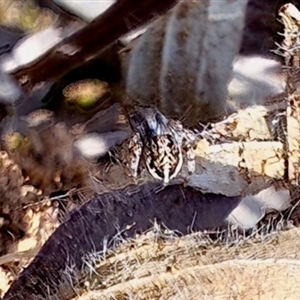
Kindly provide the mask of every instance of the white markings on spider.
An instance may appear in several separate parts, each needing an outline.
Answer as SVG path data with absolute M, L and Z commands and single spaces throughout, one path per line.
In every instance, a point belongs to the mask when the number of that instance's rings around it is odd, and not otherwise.
M 183 165 L 183 154 L 185 154 L 187 159 L 187 165 L 189 173 L 195 172 L 195 158 L 194 147 L 197 141 L 197 135 L 192 131 L 184 128 L 179 121 L 169 120 L 157 110 L 153 108 L 140 108 L 129 116 L 132 127 L 135 132 L 129 143 L 129 150 L 128 165 L 133 177 L 137 177 L 141 162 L 144 163 L 150 175 L 155 179 L 163 181 L 164 184 L 167 184 L 178 175 Z

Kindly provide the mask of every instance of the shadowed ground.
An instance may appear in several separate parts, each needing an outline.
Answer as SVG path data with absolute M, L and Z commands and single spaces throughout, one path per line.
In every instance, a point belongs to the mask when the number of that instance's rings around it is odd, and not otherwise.
M 83 266 L 82 258 L 86 253 L 103 251 L 103 242 L 106 237 L 109 248 L 114 239 L 118 234 L 126 238 L 134 237 L 136 233 L 142 233 L 153 226 L 153 222 L 162 223 L 169 229 L 178 231 L 184 234 L 196 230 L 221 226 L 227 217 L 240 201 L 239 197 L 231 198 L 210 194 L 203 195 L 202 193 L 190 188 L 185 188 L 181 185 L 168 187 L 156 193 L 155 192 L 161 185 L 151 183 L 141 186 L 131 186 L 123 190 L 97 196 L 72 213 L 67 221 L 61 225 L 45 244 L 28 268 L 21 274 L 16 282 L 11 287 L 3 299 L 58 299 L 68 299 L 74 292 L 65 272 L 68 266 L 72 266 L 74 273 L 79 277 L 78 272 Z

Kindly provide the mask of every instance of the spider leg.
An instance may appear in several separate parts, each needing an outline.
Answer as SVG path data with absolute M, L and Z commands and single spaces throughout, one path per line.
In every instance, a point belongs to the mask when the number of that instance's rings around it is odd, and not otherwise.
M 185 151 L 186 155 L 188 172 L 190 175 L 194 173 L 196 168 L 196 160 L 195 162 L 196 155 L 194 150 L 196 145 L 197 145 L 197 139 L 198 141 L 196 134 L 189 130 L 185 129 L 183 129 L 182 136 L 183 136 L 182 141 L 182 146 Z
M 177 166 L 174 172 L 171 176 L 170 179 L 172 179 L 176 177 L 180 171 L 183 165 L 183 158 L 181 150 L 180 150 L 178 154 L 178 161 Z
M 195 162 L 196 155 L 194 151 L 193 147 L 190 147 L 187 151 L 186 153 L 187 163 L 188 172 L 190 175 L 194 173 L 196 168 L 196 160 Z
M 128 167 L 133 177 L 136 178 L 138 174 L 140 162 L 142 154 L 143 148 L 143 144 L 139 133 L 135 132 L 137 133 L 134 133 L 129 142 L 128 146 L 129 154 L 127 159 L 128 163 Z

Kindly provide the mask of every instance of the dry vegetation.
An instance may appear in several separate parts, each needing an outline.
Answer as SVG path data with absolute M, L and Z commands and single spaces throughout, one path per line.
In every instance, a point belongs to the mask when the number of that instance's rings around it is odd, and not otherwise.
M 205 170 L 198 170 L 188 184 L 199 187 L 207 191 L 219 192 L 229 196 L 235 196 L 242 193 L 253 195 L 262 187 L 281 186 L 290 191 L 293 206 L 286 215 L 281 216 L 262 220 L 253 234 L 244 234 L 231 227 L 219 232 L 194 233 L 181 237 L 170 230 L 158 226 L 133 240 L 122 240 L 122 244 L 112 249 L 106 249 L 105 253 L 86 253 L 86 264 L 82 272 L 83 276 L 75 288 L 78 295 L 72 299 L 240 299 L 298 299 L 300 290 L 300 263 L 299 256 L 300 230 L 298 226 L 299 175 L 300 113 L 298 80 L 299 67 L 295 58 L 298 54 L 287 51 L 298 47 L 298 40 L 286 40 L 281 52 L 290 54 L 290 58 L 286 58 L 288 84 L 287 93 L 276 99 L 270 99 L 267 106 L 243 110 L 222 122 L 215 124 L 212 129 L 206 131 L 197 151 L 198 160 Z M 17 158 L 18 152 L 1 151 L 0 168 L 1 197 L 0 224 L 0 296 L 2 296 L 19 273 L 31 260 L 64 218 L 65 213 L 78 207 L 96 190 L 105 187 L 110 190 L 111 186 L 106 184 L 111 178 L 122 177 L 114 166 L 104 175 L 92 166 L 72 155 L 67 156 L 73 167 L 57 164 L 53 169 L 48 167 L 57 153 L 58 149 L 51 151 L 51 157 L 36 161 L 30 156 L 28 164 Z M 37 30 L 36 23 L 41 18 L 42 28 L 55 19 L 48 11 L 42 13 L 43 17 L 34 17 L 42 15 L 30 3 L 23 9 L 24 15 L 19 15 L 17 1 L 13 1 L 10 6 L 0 2 L 0 20 L 2 24 L 17 26 L 23 30 Z M 59 140 L 68 143 L 76 138 L 56 133 L 57 126 L 46 130 L 44 148 L 49 140 L 53 142 Z M 296 21 L 283 12 L 285 18 L 285 37 L 299 31 L 300 18 Z M 87 121 L 96 111 L 78 117 L 79 123 L 74 122 L 65 127 L 72 132 L 85 127 Z M 278 137 L 270 136 L 269 124 L 278 120 L 279 127 L 274 128 Z M 67 107 L 64 103 L 58 110 L 63 118 L 67 115 L 61 112 Z M 48 170 L 37 172 L 36 165 L 41 165 Z M 260 230 L 272 222 L 272 230 Z M 30 152 L 23 142 L 22 154 Z M 229 177 L 236 184 L 233 188 L 227 181 Z M 93 187 L 91 178 L 97 176 L 98 180 Z M 220 184 L 220 173 L 226 184 Z M 125 122 L 119 121 L 118 126 L 123 128 Z M 223 161 L 235 162 L 224 166 Z M 76 115 L 75 107 L 70 111 Z M 250 177 L 253 184 L 248 185 Z M 250 122 L 251 128 L 246 127 Z
M 299 244 L 299 228 L 294 228 L 289 230 L 273 234 L 269 236 L 245 239 L 241 237 L 234 243 L 221 243 L 210 240 L 203 234 L 195 234 L 179 238 L 154 238 L 143 236 L 122 246 L 116 253 L 107 255 L 106 259 L 101 258 L 99 262 L 95 259 L 94 269 L 87 265 L 86 269 L 89 274 L 84 284 L 86 292 L 79 291 L 80 295 L 75 299 L 272 299 L 297 299 L 299 291 L 299 280 L 297 276 L 300 267 L 298 250 Z M 97 289 L 90 292 L 89 289 Z

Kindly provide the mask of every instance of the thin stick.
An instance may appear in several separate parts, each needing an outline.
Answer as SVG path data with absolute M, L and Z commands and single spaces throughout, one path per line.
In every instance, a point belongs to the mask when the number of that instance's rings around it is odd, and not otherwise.
M 13 74 L 18 81 L 22 83 L 24 89 L 28 94 L 35 88 L 46 82 L 57 80 L 71 70 L 79 66 L 93 57 L 110 44 L 131 30 L 146 23 L 158 13 L 164 12 L 177 2 L 177 0 L 145 0 L 141 1 L 137 0 L 119 0 L 106 11 L 92 22 L 69 37 L 59 43 L 43 55 L 31 65 L 17 71 Z

